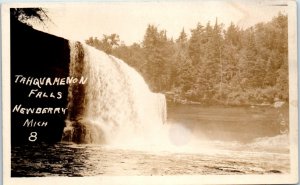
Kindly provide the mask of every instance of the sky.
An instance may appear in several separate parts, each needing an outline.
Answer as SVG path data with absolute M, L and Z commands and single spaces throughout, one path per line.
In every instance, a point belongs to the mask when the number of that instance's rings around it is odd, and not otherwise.
M 240 27 L 245 28 L 252 26 L 259 22 L 264 22 L 269 21 L 280 12 L 287 13 L 287 6 L 275 6 L 269 1 L 254 1 L 249 2 L 245 1 L 191 1 L 178 1 L 132 2 L 118 2 L 86 3 L 61 4 L 58 6 L 54 5 L 46 7 L 51 21 L 42 26 L 34 26 L 35 28 L 69 39 L 82 41 L 87 39 L 91 36 L 101 38 L 103 34 L 109 35 L 115 33 L 120 36 L 120 40 L 129 45 L 135 42 L 138 43 L 142 42 L 147 26 L 150 24 L 157 26 L 159 30 L 167 30 L 167 37 L 177 39 L 183 28 L 189 36 L 190 30 L 196 28 L 198 23 L 205 25 L 209 22 L 214 25 L 217 17 L 218 23 L 223 23 L 225 28 L 232 22 Z

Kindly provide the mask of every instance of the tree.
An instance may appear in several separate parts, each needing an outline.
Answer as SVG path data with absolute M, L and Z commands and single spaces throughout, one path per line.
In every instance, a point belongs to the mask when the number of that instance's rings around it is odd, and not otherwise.
M 98 49 L 103 51 L 107 53 L 107 54 L 111 54 L 114 47 L 120 46 L 119 45 L 120 40 L 119 35 L 115 34 L 107 35 L 104 34 L 102 39 L 100 40 L 96 37 L 91 37 L 87 40 L 86 41 L 87 44 L 93 46 Z
M 11 14 L 12 14 L 14 18 L 28 25 L 28 26 L 32 26 L 26 21 L 30 19 L 35 19 L 39 21 L 37 22 L 43 23 L 47 20 L 51 20 L 50 19 L 47 14 L 47 12 L 45 9 L 41 8 L 12 8 L 11 10 Z
M 146 62 L 144 51 L 142 47 L 139 44 L 135 43 L 130 46 L 125 46 L 127 45 L 122 44 L 118 47 L 114 48 L 112 54 L 123 60 L 128 64 L 134 68 L 143 76 L 147 75 L 146 74 L 145 66 L 147 61 Z
M 183 28 L 178 39 L 176 39 L 176 43 L 178 44 L 182 47 L 187 44 L 187 39 L 188 41 L 187 34 L 185 32 L 184 28 Z
M 192 29 L 191 32 L 191 37 L 189 41 L 189 45 L 188 52 L 189 56 L 190 56 L 193 63 L 194 64 L 201 62 L 200 60 L 202 55 L 204 52 L 202 46 L 202 40 L 205 39 L 203 35 L 204 30 L 202 25 L 199 22 L 196 28 L 197 29 Z
M 179 36 L 173 43 L 173 39 L 168 39 L 166 30 L 159 30 L 155 25 L 148 25 L 145 33 L 143 42 L 139 44 L 136 43 L 130 46 L 119 44 L 119 38 L 111 35 L 107 36 L 100 40 L 96 38 L 91 38 L 87 40 L 89 44 L 113 54 L 122 59 L 137 70 L 144 78 L 152 91 L 157 92 L 161 92 L 172 91 L 178 98 L 210 104 L 213 103 L 238 105 L 244 104 L 273 103 L 275 97 L 288 102 L 288 41 L 287 16 L 280 13 L 272 21 L 260 23 L 246 29 L 242 29 L 232 23 L 226 29 L 216 20 L 214 26 L 208 22 L 205 27 L 198 23 L 195 28 L 191 30 L 191 35 L 190 39 L 183 28 Z
M 156 92 L 163 91 L 169 88 L 171 86 L 168 84 L 170 77 L 170 71 L 168 67 L 171 57 L 172 52 L 170 53 L 172 49 L 173 42 L 167 38 L 166 31 L 164 30 L 158 31 L 157 27 L 153 25 L 148 25 L 144 38 L 142 45 L 145 52 L 146 64 L 146 77 L 145 75 L 146 80 L 149 84 L 151 89 Z

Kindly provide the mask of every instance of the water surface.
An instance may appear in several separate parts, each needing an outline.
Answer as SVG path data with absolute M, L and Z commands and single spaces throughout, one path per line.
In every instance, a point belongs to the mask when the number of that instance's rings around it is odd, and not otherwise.
M 14 177 L 43 176 L 84 176 L 107 175 L 144 175 L 148 176 L 155 175 L 219 175 L 226 174 L 230 175 L 235 174 L 280 174 L 289 173 L 289 154 L 288 135 L 280 133 L 284 126 L 280 123 L 283 119 L 288 123 L 287 109 L 277 109 L 270 107 L 219 107 L 215 106 L 207 107 L 196 105 L 179 105 L 168 107 L 168 124 L 179 125 L 183 127 L 170 127 L 170 140 L 179 141 L 174 143 L 179 150 L 171 150 L 167 147 L 164 149 L 148 146 L 133 148 L 126 148 L 102 145 L 91 145 L 63 143 L 51 144 L 36 144 L 17 146 L 12 147 L 11 175 Z M 192 151 L 185 148 L 188 143 L 191 136 L 196 142 Z M 185 127 L 187 131 L 183 132 L 182 129 L 176 129 Z M 175 133 L 180 130 L 180 137 Z

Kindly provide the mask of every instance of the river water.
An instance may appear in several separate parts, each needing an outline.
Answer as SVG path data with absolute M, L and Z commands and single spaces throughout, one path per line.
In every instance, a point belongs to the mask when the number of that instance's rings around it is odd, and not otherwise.
M 157 148 L 153 146 L 126 147 L 101 145 L 63 143 L 51 144 L 36 144 L 17 146 L 12 146 L 11 157 L 11 173 L 12 177 L 65 176 L 126 175 L 144 175 L 148 176 L 155 175 L 161 176 L 166 175 L 189 175 L 254 174 L 285 174 L 290 172 L 288 134 L 284 133 L 284 122 L 288 123 L 288 109 L 277 109 L 270 107 L 221 107 L 215 106 L 207 107 L 196 105 L 178 105 L 168 107 L 168 119 L 167 124 L 171 124 L 169 137 L 175 147 Z

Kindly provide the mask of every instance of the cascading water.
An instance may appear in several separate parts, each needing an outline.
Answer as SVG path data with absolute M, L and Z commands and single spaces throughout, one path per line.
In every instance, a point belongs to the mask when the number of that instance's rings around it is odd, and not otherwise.
M 152 93 L 143 79 L 135 70 L 119 59 L 79 42 L 70 43 L 71 58 L 70 65 L 70 76 L 80 79 L 82 77 L 87 78 L 86 84 L 74 83 L 70 84 L 68 92 L 68 114 L 62 140 L 77 143 L 85 143 L 106 144 L 119 147 L 142 150 L 160 151 L 193 152 L 211 152 L 210 150 L 222 146 L 230 148 L 234 148 L 232 142 L 223 142 L 207 140 L 203 137 L 194 134 L 193 131 L 185 127 L 183 123 L 179 123 L 173 122 L 166 125 L 166 100 L 164 94 Z M 249 148 L 256 148 L 262 144 L 267 145 L 263 143 L 264 140 L 258 140 L 248 144 Z M 246 147 L 242 144 L 237 143 L 235 148 L 241 148 Z M 276 146 L 272 148 L 280 148 Z
M 68 115 L 63 136 L 63 140 L 78 143 L 83 143 L 130 144 L 134 143 L 139 144 L 159 141 L 158 133 L 162 130 L 163 124 L 166 120 L 166 100 L 164 95 L 151 92 L 144 80 L 135 70 L 122 61 L 116 58 L 79 42 L 70 43 L 71 56 L 70 67 L 70 76 L 77 77 L 84 77 L 88 79 L 86 84 L 73 84 L 69 86 L 68 101 Z

